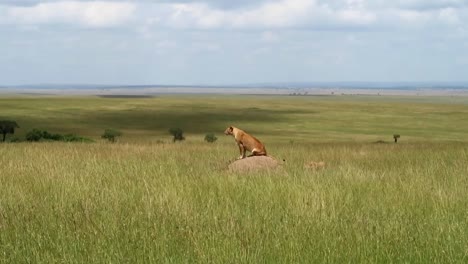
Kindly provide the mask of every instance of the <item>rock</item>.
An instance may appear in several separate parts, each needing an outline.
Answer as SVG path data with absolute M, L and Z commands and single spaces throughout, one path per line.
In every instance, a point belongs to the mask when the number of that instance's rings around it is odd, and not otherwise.
M 279 167 L 279 162 L 273 158 L 268 156 L 254 156 L 252 157 L 247 157 L 243 159 L 235 161 L 228 166 L 229 171 L 234 172 L 245 172 L 265 170 L 271 170 L 275 169 Z

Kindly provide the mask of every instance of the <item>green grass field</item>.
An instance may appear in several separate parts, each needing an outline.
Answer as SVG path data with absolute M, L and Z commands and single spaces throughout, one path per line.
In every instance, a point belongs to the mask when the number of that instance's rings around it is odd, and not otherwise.
M 58 133 L 74 133 L 94 139 L 95 143 L 22 142 L 0 144 L 0 262 L 7 263 L 393 263 L 466 263 L 468 259 L 468 98 L 338 96 L 334 97 L 224 96 L 163 96 L 152 98 L 44 97 L 0 97 L 0 119 L 16 120 L 21 127 L 14 136 L 22 138 L 27 131 L 36 128 Z M 228 172 L 225 167 L 239 155 L 233 139 L 221 134 L 228 125 L 236 125 L 263 140 L 271 156 L 286 160 L 280 170 L 245 174 Z M 121 130 L 124 134 L 115 145 L 101 140 L 100 136 L 107 127 Z M 185 132 L 186 142 L 173 144 L 167 130 L 172 127 L 181 127 Z M 310 161 L 326 161 L 325 169 L 314 170 L 303 167 Z M 202 142 L 206 133 L 215 133 L 220 140 L 213 144 Z M 399 143 L 394 145 L 392 136 L 395 132 L 401 135 Z M 389 144 L 374 144 L 382 139 Z

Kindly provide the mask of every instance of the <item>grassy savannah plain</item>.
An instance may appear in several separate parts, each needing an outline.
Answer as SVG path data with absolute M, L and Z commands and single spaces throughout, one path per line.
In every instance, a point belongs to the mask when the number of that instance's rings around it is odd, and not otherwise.
M 0 144 L 0 262 L 7 263 L 373 263 L 468 263 L 468 98 L 336 96 L 289 97 L 285 96 L 204 96 L 164 96 L 149 98 L 47 97 L 0 97 L 0 119 L 16 120 L 20 127 L 14 136 L 22 138 L 27 131 L 36 128 L 55 133 L 73 133 L 94 139 L 96 143 L 62 143 L 52 142 Z M 225 167 L 239 155 L 232 138 L 221 134 L 228 125 L 235 125 L 255 135 L 264 142 L 270 155 L 286 160 L 280 170 L 251 173 L 230 173 Z M 123 131 L 123 136 L 114 144 L 103 141 L 100 136 L 107 127 Z M 167 130 L 178 126 L 185 131 L 186 141 L 173 144 Z M 312 161 L 325 161 L 325 168 L 314 170 L 303 166 Z M 213 144 L 202 141 L 206 133 L 215 133 L 219 139 Z M 392 134 L 402 135 L 397 145 L 393 143 Z M 379 139 L 388 143 L 376 144 Z

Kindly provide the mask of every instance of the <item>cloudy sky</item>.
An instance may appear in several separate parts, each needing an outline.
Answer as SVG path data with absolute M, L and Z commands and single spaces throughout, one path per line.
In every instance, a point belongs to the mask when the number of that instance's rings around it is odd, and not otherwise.
M 468 0 L 210 0 L 72 1 L 0 0 L 0 85 L 39 84 L 236 84 L 270 82 L 387 81 L 468 81 Z

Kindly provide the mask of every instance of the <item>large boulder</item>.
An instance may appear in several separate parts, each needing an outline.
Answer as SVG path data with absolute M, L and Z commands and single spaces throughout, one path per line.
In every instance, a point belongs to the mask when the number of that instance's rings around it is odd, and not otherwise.
M 281 165 L 280 164 L 277 160 L 269 156 L 254 156 L 250 157 L 247 157 L 243 159 L 237 160 L 232 163 L 228 166 L 229 171 L 234 172 L 245 172 L 265 170 L 272 170 L 277 168 Z

